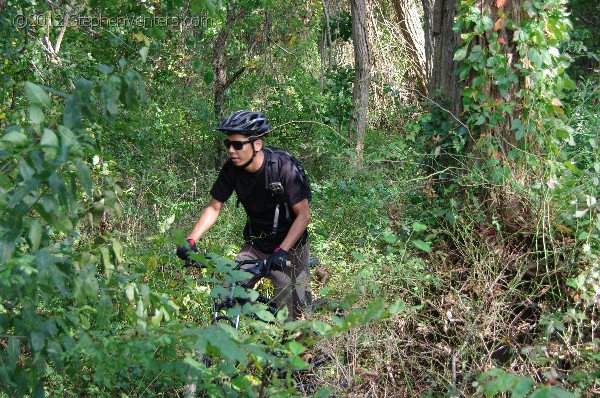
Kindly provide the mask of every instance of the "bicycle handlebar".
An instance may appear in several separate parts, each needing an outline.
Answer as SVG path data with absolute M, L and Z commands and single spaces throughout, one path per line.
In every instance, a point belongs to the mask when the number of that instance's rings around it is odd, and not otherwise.
M 254 275 L 268 276 L 270 269 L 268 273 L 266 269 L 267 260 L 265 259 L 251 259 L 247 260 L 234 261 L 238 264 L 236 268 L 239 268 L 244 265 L 248 265 L 253 264 L 254 266 L 249 268 L 245 268 L 244 271 L 248 272 Z M 207 267 L 203 263 L 190 259 L 189 255 L 184 265 L 187 269 L 187 267 L 192 267 L 200 269 Z M 319 265 L 319 260 L 315 258 L 311 258 L 309 261 L 309 268 L 313 268 Z M 205 256 L 207 259 L 211 259 L 213 257 Z M 289 267 L 290 263 L 288 260 L 287 264 Z
M 248 272 L 254 275 L 268 276 L 268 275 L 265 269 L 267 260 L 257 259 L 252 259 L 248 260 L 235 261 L 237 265 L 236 269 L 244 265 L 254 265 L 249 268 L 245 268 L 244 271 Z M 206 265 L 198 261 L 188 258 L 185 263 L 184 267 L 192 267 L 196 268 L 201 269 L 206 267 Z M 207 259 L 211 259 L 211 257 L 206 256 Z

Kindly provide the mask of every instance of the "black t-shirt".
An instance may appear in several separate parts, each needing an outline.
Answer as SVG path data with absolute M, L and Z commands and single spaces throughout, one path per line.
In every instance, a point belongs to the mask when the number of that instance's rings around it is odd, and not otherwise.
M 229 159 L 223 166 L 210 192 L 215 199 L 223 203 L 227 201 L 235 190 L 239 201 L 243 206 L 248 216 L 248 220 L 244 229 L 244 238 L 246 242 L 252 244 L 259 250 L 266 253 L 272 253 L 281 243 L 285 238 L 296 216 L 291 207 L 302 200 L 309 198 L 310 194 L 302 182 L 301 177 L 295 165 L 284 157 L 280 157 L 279 172 L 281 182 L 284 188 L 284 192 L 289 209 L 290 220 L 287 220 L 285 206 L 280 206 L 279 219 L 276 233 L 272 234 L 275 211 L 277 204 L 276 199 L 267 187 L 268 183 L 265 174 L 265 168 L 270 157 L 269 154 L 265 153 L 265 160 L 259 170 L 254 173 L 248 173 L 244 168 L 236 167 Z M 296 244 L 303 244 L 307 239 L 308 235 L 306 230 L 302 236 Z

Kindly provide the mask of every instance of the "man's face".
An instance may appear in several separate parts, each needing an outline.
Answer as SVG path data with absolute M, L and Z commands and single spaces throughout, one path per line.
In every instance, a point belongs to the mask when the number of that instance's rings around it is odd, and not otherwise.
M 230 134 L 226 137 L 228 141 L 235 144 L 229 146 L 228 151 L 231 160 L 235 166 L 240 166 L 245 164 L 253 157 L 254 151 L 259 149 L 258 146 L 259 145 L 258 141 L 250 142 L 249 138 L 241 134 Z M 235 145 L 237 146 L 242 145 L 241 149 L 237 149 L 233 146 Z M 255 145 L 257 147 L 255 150 Z

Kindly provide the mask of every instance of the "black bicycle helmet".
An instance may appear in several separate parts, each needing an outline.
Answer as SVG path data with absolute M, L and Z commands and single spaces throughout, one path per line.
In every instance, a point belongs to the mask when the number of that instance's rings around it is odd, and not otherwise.
M 241 134 L 249 137 L 252 136 L 264 136 L 270 131 L 270 124 L 263 113 L 245 110 L 240 110 L 235 112 L 225 119 L 220 125 L 216 127 L 216 130 L 222 131 L 229 134 L 234 133 Z

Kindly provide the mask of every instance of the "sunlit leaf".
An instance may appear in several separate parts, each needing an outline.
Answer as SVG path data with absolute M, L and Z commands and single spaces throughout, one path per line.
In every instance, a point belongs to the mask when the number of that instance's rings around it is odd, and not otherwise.
M 34 124 L 40 124 L 45 120 L 45 116 L 43 111 L 41 107 L 38 105 L 32 104 L 29 109 L 29 120 Z
M 146 62 L 148 54 L 149 49 L 146 45 L 139 50 L 139 53 L 141 57 L 143 62 Z
M 115 267 L 113 265 L 108 247 L 104 246 L 100 248 L 103 266 L 104 268 L 104 273 L 108 276 L 110 276 Z
M 429 244 L 421 240 L 413 240 L 412 243 L 415 247 L 428 253 L 432 252 L 431 251 L 431 248 Z
M 112 250 L 115 256 L 115 257 L 117 264 L 120 264 L 123 260 L 122 254 L 123 252 L 123 248 L 120 242 L 116 239 L 115 238 L 111 238 L 110 240 L 112 244 Z
M 27 140 L 27 136 L 24 134 L 20 132 L 16 131 L 12 131 L 3 135 L 1 139 L 3 141 L 11 142 L 13 145 L 17 146 L 21 146 L 25 144 Z
M 398 238 L 397 237 L 396 235 L 384 235 L 383 238 L 385 242 L 392 244 L 396 242 Z
M 357 252 L 351 252 L 352 256 L 359 261 L 363 261 L 365 260 L 365 256 Z
M 42 225 L 35 219 L 31 221 L 29 228 L 28 235 L 32 250 L 35 251 L 39 249 L 41 241 L 42 233 Z
M 461 61 L 465 59 L 467 55 L 468 50 L 468 46 L 464 46 L 457 49 L 454 54 L 454 61 Z
M 29 100 L 31 105 L 42 106 L 48 108 L 51 106 L 50 98 L 47 94 L 42 88 L 35 84 L 30 82 L 26 82 L 24 86 L 26 94 Z
M 56 134 L 53 130 L 49 129 L 44 129 L 41 139 L 40 138 L 40 143 L 43 147 L 43 151 L 45 155 L 48 159 L 54 159 L 56 156 L 58 150 L 59 142 L 58 138 Z
M 581 218 L 585 216 L 588 213 L 589 209 L 584 209 L 580 210 L 576 210 L 573 216 L 575 218 Z
M 298 355 L 306 351 L 306 347 L 305 347 L 297 342 L 293 341 L 290 342 L 286 344 L 286 346 L 289 351 L 294 355 Z
M 427 229 L 428 228 L 427 225 L 418 222 L 414 222 L 412 226 L 412 227 L 415 232 L 423 231 Z
M 498 31 L 504 29 L 506 26 L 506 20 L 502 18 L 498 18 L 494 24 L 494 31 Z

